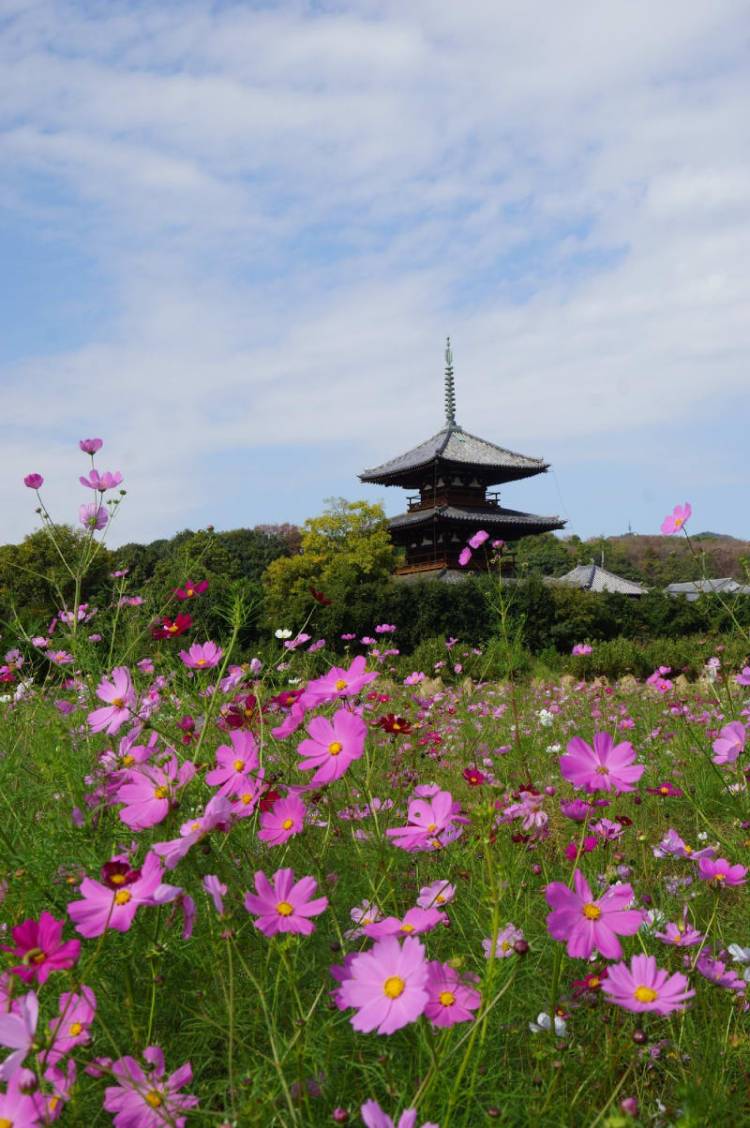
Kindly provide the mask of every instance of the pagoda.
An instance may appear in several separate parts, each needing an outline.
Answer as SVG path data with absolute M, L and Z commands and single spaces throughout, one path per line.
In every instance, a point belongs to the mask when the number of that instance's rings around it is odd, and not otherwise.
M 456 421 L 456 403 L 452 351 L 448 337 L 445 358 L 445 425 L 437 434 L 405 453 L 358 475 L 362 482 L 401 487 L 415 492 L 407 497 L 407 511 L 389 520 L 392 542 L 405 550 L 405 559 L 396 574 L 404 574 L 459 569 L 458 557 L 468 538 L 482 528 L 493 538 L 511 541 L 526 536 L 561 529 L 565 523 L 558 517 L 539 516 L 501 506 L 499 492 L 489 488 L 547 472 L 548 464 L 541 459 L 528 457 L 498 446 L 465 431 Z M 475 553 L 470 564 L 475 567 L 483 567 L 485 553 Z

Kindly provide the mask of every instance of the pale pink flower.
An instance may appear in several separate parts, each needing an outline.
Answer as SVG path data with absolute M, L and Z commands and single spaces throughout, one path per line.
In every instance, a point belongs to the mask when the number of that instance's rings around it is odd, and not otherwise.
M 341 777 L 353 761 L 359 759 L 363 755 L 367 728 L 366 724 L 358 713 L 343 708 L 338 710 L 331 720 L 318 715 L 309 722 L 307 729 L 310 738 L 302 741 L 296 750 L 303 759 L 299 766 L 302 771 L 315 770 L 311 779 L 311 785 L 317 786 L 329 783 Z
M 495 944 L 494 958 L 509 958 L 515 953 L 514 944 L 524 940 L 523 931 L 510 922 L 498 933 Z M 481 941 L 485 959 L 490 959 L 492 943 L 491 938 L 487 938 Z
M 92 468 L 88 477 L 81 476 L 79 479 L 81 485 L 101 493 L 103 493 L 118 486 L 123 480 L 122 474 L 119 471 L 113 472 L 106 471 L 100 474 L 97 470 Z
M 390 936 L 376 942 L 371 951 L 355 954 L 345 964 L 345 975 L 336 993 L 339 1003 L 344 1007 L 354 1007 L 358 1011 L 350 1020 L 355 1031 L 367 1033 L 376 1030 L 381 1034 L 389 1034 L 416 1020 L 423 1012 L 429 999 L 427 990 L 428 968 L 422 943 L 414 937 L 408 937 L 401 946 L 396 937 Z
M 459 1022 L 474 1020 L 474 1013 L 481 1004 L 481 994 L 474 988 L 469 986 L 456 970 L 447 964 L 431 960 L 428 964 L 428 978 L 426 986 L 429 998 L 424 1011 L 425 1016 L 433 1026 L 447 1028 Z M 478 977 L 472 976 L 475 981 Z
M 103 447 L 103 441 L 99 438 L 87 438 L 79 441 L 79 446 L 82 451 L 91 455 L 96 453 Z
M 471 549 L 475 550 L 481 547 L 489 538 L 489 533 L 484 530 L 479 530 L 468 539 L 467 544 Z
M 228 893 L 228 888 L 226 884 L 222 883 L 217 875 L 206 875 L 201 882 L 205 891 L 212 899 L 216 912 L 220 915 L 224 915 L 224 908 L 223 897 Z
M 262 870 L 255 873 L 256 894 L 245 893 L 244 903 L 246 910 L 258 918 L 252 923 L 268 937 L 280 932 L 298 933 L 309 936 L 314 930 L 313 922 L 309 918 L 323 913 L 329 904 L 326 896 L 312 899 L 317 887 L 316 879 L 308 875 L 295 882 L 292 868 L 283 868 L 274 873 L 272 885 Z
M 360 1112 L 364 1125 L 368 1128 L 416 1128 L 417 1110 L 412 1108 L 404 1110 L 396 1123 L 382 1109 L 377 1101 L 370 1099 L 361 1106 Z M 440 1128 L 433 1122 L 425 1122 L 420 1128 Z
M 38 996 L 32 991 L 14 1002 L 14 1008 L 12 1012 L 0 1015 L 0 1045 L 9 1048 L 13 1051 L 0 1065 L 0 1081 L 8 1082 L 21 1067 L 33 1043 L 38 1019 Z
M 680 530 L 685 524 L 692 514 L 692 509 L 690 503 L 686 502 L 684 506 L 676 505 L 672 513 L 666 516 L 661 525 L 660 530 L 664 535 L 672 535 Z
M 744 724 L 739 721 L 731 721 L 720 730 L 719 737 L 714 740 L 712 745 L 715 755 L 711 758 L 715 764 L 721 765 L 735 762 L 744 749 L 746 741 L 746 730 Z
M 89 530 L 96 531 L 100 531 L 106 526 L 109 520 L 109 516 L 107 510 L 104 506 L 99 506 L 95 503 L 82 504 L 79 508 L 79 523 Z
M 112 669 L 111 680 L 103 677 L 96 690 L 97 697 L 108 705 L 88 713 L 88 724 L 93 732 L 103 731 L 110 735 L 115 734 L 130 717 L 136 701 L 136 697 L 128 667 L 121 666 Z
M 179 1090 L 192 1081 L 191 1063 L 186 1063 L 168 1077 L 165 1077 L 164 1057 L 160 1048 L 152 1046 L 143 1050 L 143 1058 L 149 1065 L 147 1073 L 133 1057 L 125 1056 L 111 1064 L 111 1073 L 119 1084 L 105 1088 L 104 1109 L 114 1114 L 113 1123 L 116 1128 L 164 1128 L 167 1124 L 174 1128 L 183 1128 L 188 1118 L 182 1114 L 196 1108 L 200 1100 L 194 1095 L 180 1094 Z
M 658 968 L 655 956 L 634 955 L 629 966 L 623 962 L 608 966 L 606 978 L 602 981 L 602 990 L 609 1001 L 633 1012 L 652 1012 L 665 1015 L 677 1010 L 683 1010 L 687 1000 L 695 994 L 694 990 L 688 989 L 688 978 L 678 972 L 670 976 L 668 971 Z
M 212 641 L 208 641 L 204 644 L 193 643 L 188 651 L 180 651 L 179 656 L 187 668 L 200 670 L 212 668 L 218 665 L 223 655 L 223 650 Z
M 421 908 L 426 909 L 447 904 L 453 900 L 456 892 L 456 887 L 445 880 L 438 880 L 420 889 L 419 895 L 417 899 L 417 905 Z
M 560 759 L 561 774 L 576 787 L 585 788 L 588 792 L 603 791 L 627 792 L 634 790 L 645 769 L 643 765 L 634 763 L 636 754 L 630 742 L 624 741 L 615 744 L 612 736 L 604 732 L 595 733 L 593 747 L 588 744 L 580 737 L 575 737 L 567 744 L 567 752 Z
M 402 919 L 391 916 L 367 925 L 362 928 L 362 932 L 369 938 L 377 939 L 390 935 L 406 935 L 426 933 L 448 919 L 445 913 L 434 908 L 423 909 L 418 906 L 408 910 Z
M 220 745 L 216 751 L 217 766 L 206 774 L 206 782 L 213 787 L 219 787 L 218 795 L 227 795 L 235 793 L 247 774 L 255 770 L 259 764 L 258 748 L 252 732 L 242 729 L 230 731 L 231 745 Z
M 292 794 L 276 801 L 270 811 L 264 811 L 261 815 L 260 820 L 261 828 L 258 833 L 258 839 L 272 846 L 284 844 L 292 836 L 300 833 L 303 829 L 306 810 L 304 803 L 297 797 Z

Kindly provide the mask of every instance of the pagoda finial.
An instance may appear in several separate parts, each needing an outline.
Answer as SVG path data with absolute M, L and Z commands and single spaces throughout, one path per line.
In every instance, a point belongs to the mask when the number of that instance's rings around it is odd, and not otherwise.
M 445 401 L 446 423 L 448 427 L 456 427 L 456 419 L 455 415 L 456 405 L 455 389 L 453 367 L 453 358 L 451 346 L 450 337 L 447 337 L 446 341 L 445 360 Z

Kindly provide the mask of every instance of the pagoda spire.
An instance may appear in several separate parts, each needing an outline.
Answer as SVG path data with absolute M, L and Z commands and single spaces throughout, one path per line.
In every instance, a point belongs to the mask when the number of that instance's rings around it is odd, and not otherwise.
M 445 402 L 446 424 L 449 428 L 457 427 L 455 414 L 456 406 L 455 388 L 453 366 L 453 356 L 451 346 L 450 337 L 446 337 L 445 362 Z

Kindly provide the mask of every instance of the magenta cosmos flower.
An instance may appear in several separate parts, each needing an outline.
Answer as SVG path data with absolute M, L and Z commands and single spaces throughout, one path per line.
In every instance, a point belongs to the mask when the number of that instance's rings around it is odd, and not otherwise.
M 307 807 L 297 796 L 291 795 L 285 798 L 278 799 L 270 810 L 262 813 L 260 819 L 261 828 L 258 833 L 258 839 L 272 846 L 283 844 L 292 836 L 302 832 Z
M 609 966 L 601 988 L 610 1001 L 630 1011 L 637 1012 L 653 1012 L 663 1015 L 684 1009 L 685 1001 L 696 993 L 688 988 L 688 978 L 678 972 L 670 976 L 668 971 L 658 968 L 656 958 L 652 956 L 634 955 L 629 966 L 623 962 Z
M 36 490 L 40 489 L 44 482 L 44 479 L 42 475 L 37 473 L 32 473 L 25 476 L 23 480 L 26 487 Z
M 472 558 L 472 551 L 468 546 L 464 546 L 461 551 L 458 558 L 458 562 L 461 567 L 466 567 Z
M 308 683 L 304 695 L 304 703 L 309 705 L 314 704 L 319 704 L 342 697 L 355 695 L 366 685 L 378 677 L 377 672 L 366 672 L 366 658 L 361 655 L 355 658 L 348 669 L 334 667 L 324 676 Z
M 38 1019 L 38 997 L 31 991 L 15 1002 L 13 1012 L 0 1015 L 0 1045 L 9 1048 L 13 1051 L 0 1065 L 0 1081 L 8 1082 L 21 1066 L 33 1043 Z
M 113 472 L 106 471 L 100 474 L 96 469 L 92 469 L 87 477 L 81 476 L 79 479 L 81 485 L 96 491 L 103 493 L 118 486 L 123 480 L 122 474 L 119 471 Z
M 0 1124 L 31 1128 L 36 1128 L 43 1123 L 39 1118 L 39 1112 L 33 1097 L 29 1096 L 22 1086 L 23 1075 L 19 1074 L 11 1080 L 5 1093 L 0 1094 Z
M 721 765 L 735 762 L 744 749 L 746 741 L 746 730 L 744 724 L 738 721 L 731 721 L 720 730 L 719 737 L 713 741 L 713 746 L 714 755 L 712 759 L 715 764 Z
M 259 764 L 257 744 L 251 732 L 240 729 L 230 731 L 231 745 L 220 745 L 216 751 L 216 767 L 206 774 L 206 782 L 213 787 L 219 787 L 218 795 L 227 795 L 236 793 L 237 789 L 243 784 L 248 773 L 256 770 Z
M 707 881 L 716 888 L 741 885 L 746 882 L 747 869 L 739 864 L 732 864 L 724 858 L 713 859 L 707 858 L 701 858 L 698 862 L 698 874 L 701 879 Z
M 93 455 L 101 449 L 103 445 L 103 440 L 99 438 L 87 438 L 79 441 L 79 448 L 84 452 Z
M 100 531 L 107 525 L 109 518 L 106 508 L 102 506 L 97 506 L 96 503 L 83 504 L 79 508 L 79 523 L 85 528 L 95 531 Z
M 451 793 L 447 791 L 439 791 L 430 798 L 418 798 L 411 801 L 408 808 L 409 826 L 390 828 L 385 832 L 397 846 L 410 852 L 437 849 L 441 848 L 449 837 L 458 835 L 461 829 L 453 824 L 468 823 L 468 819 L 460 814 L 460 804 L 453 800 Z
M 574 874 L 574 890 L 559 882 L 550 883 L 545 890 L 547 902 L 553 911 L 547 917 L 548 930 L 554 939 L 567 941 L 567 952 L 570 957 L 588 959 L 595 950 L 609 960 L 622 957 L 622 949 L 617 935 L 635 935 L 645 918 L 643 911 L 627 909 L 633 898 L 633 890 L 629 884 L 612 886 L 598 899 L 594 898 L 589 885 L 582 873 L 577 869 Z
M 104 1110 L 115 1114 L 113 1121 L 115 1128 L 163 1128 L 167 1124 L 179 1128 L 184 1128 L 187 1118 L 183 1114 L 197 1107 L 199 1100 L 194 1095 L 182 1094 L 178 1091 L 192 1081 L 192 1067 L 187 1062 L 167 1078 L 164 1074 L 164 1056 L 160 1048 L 153 1046 L 144 1050 L 143 1057 L 150 1067 L 147 1073 L 133 1057 L 126 1056 L 112 1063 L 110 1071 L 119 1084 L 105 1088 Z
M 110 735 L 116 733 L 129 718 L 136 701 L 136 697 L 129 671 L 125 666 L 113 668 L 110 680 L 102 678 L 96 690 L 97 697 L 108 704 L 88 714 L 88 724 L 93 732 L 103 731 Z
M 735 682 L 739 685 L 745 687 L 750 686 L 750 666 L 744 666 L 740 674 L 735 675 Z
M 9 969 L 27 983 L 36 980 L 41 986 L 52 972 L 72 968 L 77 961 L 80 951 L 80 940 L 62 941 L 64 922 L 56 920 L 49 912 L 43 910 L 38 921 L 30 919 L 12 929 L 13 946 L 3 946 L 3 950 L 20 960 L 20 964 Z
M 213 830 L 227 831 L 234 815 L 230 799 L 217 795 L 212 797 L 206 805 L 203 814 L 183 823 L 180 829 L 180 838 L 154 843 L 153 851 L 162 858 L 166 869 L 171 870 L 185 857 L 194 846 Z
M 573 646 L 571 653 L 574 656 L 584 657 L 590 655 L 594 649 L 588 644 L 577 644 Z
M 345 976 L 337 993 L 338 1000 L 343 1007 L 354 1007 L 358 1012 L 350 1019 L 354 1030 L 367 1033 L 376 1030 L 381 1034 L 389 1034 L 414 1021 L 422 1014 L 429 1000 L 427 985 L 429 973 L 423 945 L 418 939 L 409 936 L 401 946 L 396 937 L 390 936 L 376 942 L 371 951 L 353 955 L 346 965 Z
M 560 759 L 561 774 L 576 787 L 585 788 L 588 792 L 603 791 L 629 792 L 634 790 L 645 769 L 643 765 L 634 764 L 636 754 L 630 742 L 625 741 L 615 744 L 612 736 L 607 733 L 595 733 L 593 748 L 580 737 L 575 737 L 568 743 L 566 753 Z
M 402 919 L 390 916 L 364 926 L 362 930 L 363 934 L 372 939 L 377 939 L 390 935 L 405 935 L 426 933 L 432 930 L 439 924 L 448 920 L 447 914 L 437 909 L 416 907 L 408 910 Z
M 477 1010 L 482 1002 L 480 993 L 461 979 L 458 971 L 438 961 L 429 961 L 428 966 L 428 978 L 426 986 L 429 998 L 424 1013 L 429 1022 L 435 1027 L 450 1027 L 460 1022 L 473 1020 L 474 1016 L 472 1012 Z
M 293 869 L 285 868 L 274 873 L 272 885 L 262 870 L 255 873 L 256 894 L 246 893 L 244 903 L 246 910 L 259 918 L 253 922 L 255 926 L 268 937 L 282 931 L 309 935 L 315 930 L 310 918 L 320 914 L 329 906 L 326 896 L 311 900 L 317 888 L 317 883 L 312 876 L 303 877 L 295 883 Z
M 692 509 L 690 503 L 686 502 L 684 506 L 676 505 L 672 513 L 665 517 L 660 527 L 661 533 L 665 535 L 672 535 L 680 530 L 685 524 L 692 514 Z
M 404 1110 L 395 1125 L 391 1117 L 384 1112 L 377 1101 L 370 1099 L 361 1106 L 360 1112 L 364 1125 L 368 1128 L 416 1128 L 417 1110 L 412 1108 Z M 435 1122 L 425 1122 L 420 1128 L 440 1128 Z
M 353 761 L 360 758 L 363 754 L 367 729 L 365 723 L 360 715 L 342 707 L 330 720 L 320 716 L 312 718 L 307 727 L 309 737 L 299 744 L 297 751 L 303 759 L 298 768 L 304 771 L 315 770 L 311 779 L 311 785 L 316 786 L 329 783 L 343 775 Z
M 468 539 L 467 544 L 471 549 L 475 550 L 481 547 L 489 538 L 489 533 L 484 530 L 479 530 Z
M 91 1038 L 91 1027 L 95 1017 L 97 1002 L 93 990 L 84 984 L 80 990 L 80 994 L 75 992 L 66 992 L 60 995 L 58 1014 L 48 1022 L 51 1046 L 43 1053 L 41 1061 L 44 1068 L 48 1064 L 55 1064 L 75 1047 L 89 1042 Z
M 207 669 L 217 666 L 223 655 L 223 650 L 212 641 L 208 641 L 203 644 L 193 643 L 188 651 L 180 651 L 179 655 L 185 666 L 191 669 Z
M 139 906 L 155 904 L 154 896 L 162 882 L 162 866 L 155 853 L 151 852 L 146 856 L 142 869 L 131 869 L 127 860 L 118 855 L 102 868 L 103 883 L 87 877 L 81 883 L 79 890 L 83 899 L 68 904 L 68 912 L 78 932 L 87 939 L 101 935 L 107 928 L 122 932 L 129 930 Z
M 160 766 L 146 765 L 141 770 L 128 772 L 125 782 L 118 789 L 115 800 L 126 805 L 119 811 L 119 818 L 135 832 L 161 823 L 167 816 L 180 791 L 195 775 L 197 767 L 189 760 L 178 766 L 177 758 L 172 754 Z
M 175 589 L 174 594 L 179 601 L 183 601 L 194 598 L 203 593 L 208 589 L 209 584 L 208 580 L 204 580 L 197 582 L 186 580 L 182 588 Z

